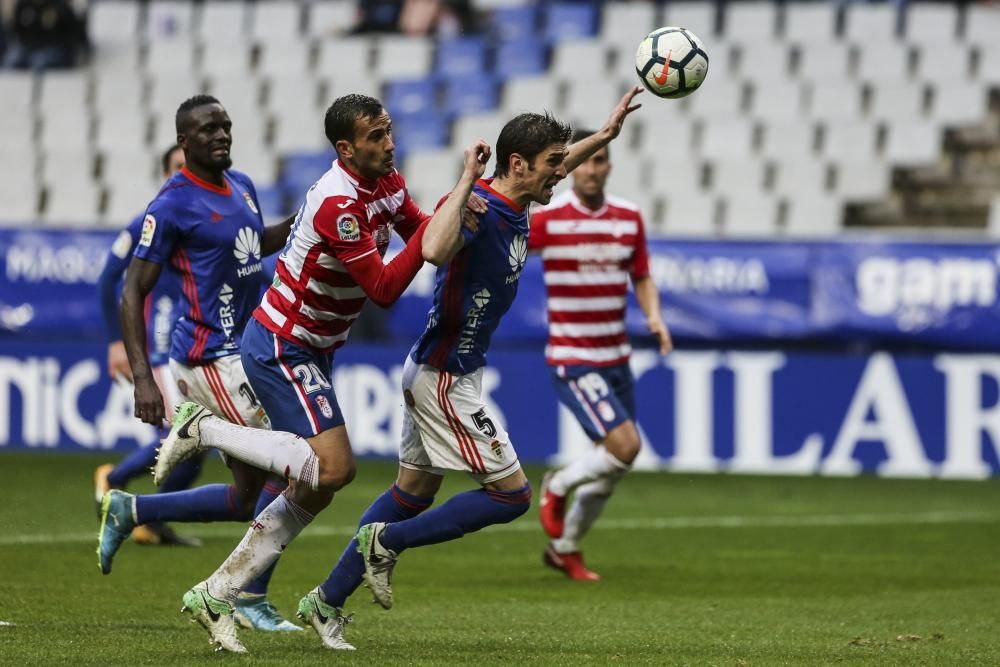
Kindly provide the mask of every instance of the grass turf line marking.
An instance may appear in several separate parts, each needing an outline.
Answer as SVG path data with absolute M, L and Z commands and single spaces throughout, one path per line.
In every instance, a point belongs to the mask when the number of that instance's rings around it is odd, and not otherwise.
M 733 529 L 738 528 L 836 527 L 923 524 L 972 523 L 991 523 L 1000 520 L 1000 512 L 956 512 L 941 511 L 912 514 L 753 515 L 671 517 L 603 520 L 595 526 L 595 530 L 671 530 L 709 528 Z M 0 535 L 0 546 L 82 543 L 97 541 L 97 529 L 87 532 L 35 533 Z M 243 527 L 232 522 L 220 524 L 204 527 L 183 523 L 185 533 L 200 537 L 237 537 L 243 534 Z M 296 539 L 306 539 L 310 537 L 353 536 L 358 529 L 354 526 L 311 526 Z M 541 530 L 535 521 L 523 520 L 521 522 L 494 526 L 486 529 L 495 532 L 537 532 Z

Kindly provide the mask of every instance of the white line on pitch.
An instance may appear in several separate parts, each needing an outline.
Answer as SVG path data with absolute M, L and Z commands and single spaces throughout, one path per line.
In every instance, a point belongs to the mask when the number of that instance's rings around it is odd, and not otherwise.
M 601 530 L 669 530 L 711 528 L 732 528 L 835 527 L 921 524 L 988 523 L 1000 521 L 1000 513 L 939 511 L 913 514 L 770 515 L 751 516 L 747 515 L 670 517 L 635 519 L 610 519 L 599 522 L 595 528 Z M 0 546 L 39 544 L 58 544 L 96 542 L 97 530 L 88 532 L 46 533 L 0 535 Z M 184 532 L 198 537 L 238 537 L 244 532 L 241 526 L 220 523 L 209 525 L 185 525 Z M 308 528 L 298 539 L 313 537 L 352 536 L 358 529 L 354 526 L 329 526 L 319 525 Z M 541 530 L 534 520 L 522 520 L 517 523 L 495 526 L 486 530 L 501 532 L 537 532 Z

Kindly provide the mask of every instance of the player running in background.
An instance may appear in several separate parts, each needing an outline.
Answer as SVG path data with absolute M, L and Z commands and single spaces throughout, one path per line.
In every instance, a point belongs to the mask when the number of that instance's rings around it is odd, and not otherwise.
M 132 382 L 132 375 L 121 334 L 119 319 L 119 296 L 124 274 L 140 236 L 144 215 L 138 215 L 116 238 L 98 280 L 98 288 L 103 316 L 109 337 L 108 356 L 108 373 L 112 380 Z M 165 412 L 170 415 L 180 398 L 168 366 L 170 338 L 175 318 L 175 307 L 180 291 L 180 284 L 171 273 L 161 276 L 147 300 L 147 325 L 149 358 L 155 380 L 165 400 Z M 101 464 L 95 471 L 95 495 L 98 513 L 104 496 L 110 489 L 125 489 L 130 481 L 142 475 L 148 475 L 153 466 L 159 441 L 158 436 L 154 442 L 136 449 L 117 464 Z M 199 539 L 179 536 L 164 522 L 134 527 L 131 537 L 135 543 L 194 546 L 202 544 Z M 160 488 L 161 493 L 188 488 L 200 472 L 202 456 L 186 461 L 184 466 L 176 469 Z M 184 167 L 184 153 L 175 143 L 161 157 L 162 175 L 166 179 Z
M 270 421 L 247 380 L 239 358 L 241 336 L 262 289 L 261 257 L 282 248 L 293 219 L 265 228 L 253 184 L 246 175 L 231 169 L 231 120 L 216 98 L 200 94 L 181 103 L 176 115 L 177 139 L 185 154 L 186 166 L 168 180 L 146 211 L 140 238 L 128 270 L 121 303 L 123 337 L 134 379 L 136 417 L 157 427 L 164 422 L 164 401 L 152 373 L 146 347 L 145 301 L 166 264 L 181 282 L 180 313 L 171 337 L 170 368 L 182 396 L 196 399 L 227 420 L 267 428 Z M 266 482 L 267 473 L 237 460 L 227 460 L 235 483 L 207 485 L 183 491 L 137 496 L 112 489 L 103 499 L 98 554 L 102 573 L 109 574 L 114 554 L 135 525 L 156 521 L 247 521 L 282 492 L 284 479 Z M 247 590 L 248 596 L 240 600 L 243 620 L 261 630 L 292 630 L 301 629 L 281 618 L 263 595 L 270 575 L 268 570 Z
M 629 276 L 633 283 L 637 300 L 664 356 L 672 349 L 671 337 L 661 317 L 658 291 L 649 273 L 647 250 L 641 213 L 634 204 L 605 193 L 605 184 L 611 169 L 610 152 L 606 146 L 592 155 L 573 174 L 573 187 L 533 213 L 529 250 L 541 253 L 548 300 L 549 338 L 545 359 L 552 368 L 559 400 L 573 413 L 596 447 L 556 473 L 548 473 L 542 483 L 541 525 L 552 540 L 544 552 L 543 562 L 575 580 L 598 580 L 599 576 L 585 567 L 579 545 L 640 450 L 640 438 L 636 428 L 633 380 L 628 364 L 631 349 L 625 330 L 625 309 Z M 565 515 L 566 497 L 575 490 L 574 503 Z M 583 141 L 592 133 L 576 131 L 573 140 Z
M 514 299 L 526 256 L 529 231 L 528 205 L 549 202 L 554 186 L 579 164 L 617 137 L 628 114 L 639 107 L 630 103 L 641 88 L 636 87 L 623 96 L 600 132 L 567 147 L 571 129 L 548 114 L 521 114 L 503 126 L 496 144 L 497 162 L 495 177 L 478 181 L 474 191 L 489 203 L 476 231 L 465 228 L 449 263 L 438 268 L 432 309 L 425 330 L 406 358 L 402 380 L 406 414 L 403 428 L 398 478 L 362 515 L 359 530 L 328 579 L 314 592 L 307 613 L 324 617 L 340 616 L 346 599 L 364 579 L 377 602 L 386 609 L 392 606 L 391 576 L 398 557 L 405 549 L 453 540 L 490 525 L 511 522 L 530 507 L 531 491 L 509 437 L 483 400 L 481 383 L 490 339 Z M 439 507 L 425 512 L 432 504 L 447 470 L 469 473 L 481 488 L 455 495 Z
M 213 574 L 183 595 L 185 608 L 208 631 L 212 642 L 227 651 L 246 652 L 234 628 L 232 604 L 246 584 L 271 564 L 317 514 L 331 502 L 335 492 L 354 479 L 355 466 L 347 431 L 330 379 L 333 352 L 343 345 L 367 298 L 384 307 L 396 302 L 426 260 L 437 263 L 446 260 L 460 237 L 459 228 L 474 182 L 482 173 L 490 153 L 482 141 L 466 150 L 463 174 L 447 202 L 430 217 L 419 209 L 406 192 L 405 181 L 395 168 L 391 118 L 377 99 L 361 95 L 346 95 L 335 100 L 325 115 L 325 133 L 339 155 L 329 170 L 309 189 L 277 266 L 275 278 L 243 336 L 242 357 L 249 380 L 271 419 L 274 431 L 262 431 L 225 422 L 194 402 L 182 405 L 161 448 L 154 476 L 162 479 L 174 464 L 205 447 L 216 447 L 228 456 L 291 478 L 289 489 L 258 515 L 240 544 Z M 352 649 L 342 638 L 345 616 L 318 611 L 315 590 L 301 600 L 298 614 L 315 628 L 328 648 Z M 382 261 L 393 230 L 405 240 L 407 246 L 387 264 Z M 471 200 L 469 206 L 484 212 L 486 202 Z

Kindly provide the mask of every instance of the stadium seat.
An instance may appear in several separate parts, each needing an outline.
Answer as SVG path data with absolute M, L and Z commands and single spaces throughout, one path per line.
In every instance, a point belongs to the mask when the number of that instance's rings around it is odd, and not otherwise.
M 166 147 L 176 142 L 176 132 L 175 115 L 178 103 L 171 108 L 160 111 L 154 110 L 150 110 L 150 146 L 152 150 L 161 147 Z
M 194 3 L 183 0 L 152 0 L 149 4 L 147 10 L 146 33 L 146 41 L 150 42 L 174 39 L 181 37 L 188 39 L 194 34 Z
M 810 118 L 832 121 L 854 120 L 861 117 L 862 107 L 862 86 L 850 80 L 834 80 L 826 82 L 815 82 L 808 89 L 808 106 Z
M 732 119 L 703 124 L 699 154 L 708 159 L 747 158 L 753 153 L 754 129 L 752 123 L 745 119 Z
M 493 10 L 490 19 L 490 30 L 495 38 L 505 42 L 518 41 L 532 41 L 538 28 L 539 18 L 538 8 L 531 4 L 518 6 L 500 7 Z
M 606 45 L 598 40 L 587 39 L 565 41 L 555 45 L 552 50 L 551 56 L 550 75 L 563 80 L 580 77 L 581 72 L 586 71 L 588 76 L 601 77 L 607 70 L 608 54 Z M 635 75 L 628 71 L 630 78 Z
M 287 192 L 280 187 L 274 186 L 266 186 L 262 187 L 258 185 L 256 188 L 258 201 L 260 206 L 260 211 L 267 224 L 285 219 L 294 212 L 292 204 L 289 203 L 289 199 Z
M 1000 194 L 996 194 L 992 199 L 989 210 L 987 225 L 987 231 L 993 238 L 1000 237 Z
M 610 194 L 627 200 L 640 206 L 640 210 L 647 219 L 652 215 L 652 211 L 643 206 L 645 197 L 653 191 L 663 191 L 664 187 L 653 187 L 650 178 L 652 174 L 649 165 L 650 159 L 640 159 L 636 156 L 630 155 L 625 151 L 612 146 L 610 155 L 612 167 L 610 172 L 606 190 Z
M 703 39 L 710 39 L 716 34 L 717 22 L 716 4 L 709 2 L 682 1 L 666 4 L 664 23 L 668 25 L 679 26 L 689 28 Z
M 747 190 L 736 193 L 726 193 L 722 198 L 722 235 L 729 238 L 746 238 L 773 237 L 777 232 L 779 201 L 776 197 L 769 193 L 758 190 Z
M 652 228 L 659 234 L 665 236 L 704 237 L 716 236 L 719 230 L 718 225 L 720 206 L 718 199 L 714 194 L 703 191 L 692 191 L 676 188 L 665 193 L 664 213 L 659 223 Z
M 370 95 L 384 102 L 383 87 L 382 81 L 362 71 L 352 71 L 340 72 L 328 77 L 320 77 L 321 89 L 321 100 L 324 110 L 336 97 L 351 93 Z
M 641 0 L 630 2 L 607 2 L 602 4 L 603 12 L 601 24 L 600 39 L 603 43 L 611 47 L 616 55 L 616 64 L 620 68 L 629 66 L 633 61 L 639 40 L 636 34 L 642 32 L 644 28 L 636 28 L 640 26 L 651 27 L 661 25 L 658 18 L 658 9 L 652 1 Z
M 5 227 L 19 226 L 23 227 L 26 221 L 35 221 L 38 217 L 38 209 L 39 201 L 38 184 L 33 169 L 13 170 L 0 180 L 0 226 Z
M 804 193 L 800 194 L 790 193 L 786 200 L 783 233 L 792 238 L 826 238 L 839 234 L 842 230 L 843 205 L 837 196 L 829 194 Z
M 274 41 L 262 43 L 259 47 L 259 58 L 257 66 L 258 75 L 269 76 L 279 76 L 292 73 L 296 74 L 309 72 L 312 68 L 313 46 L 308 42 L 300 38 L 285 42 Z
M 221 41 L 233 43 L 245 38 L 248 25 L 248 6 L 242 2 L 209 2 L 201 4 L 200 16 L 197 25 L 196 33 L 200 42 L 204 44 L 214 41 Z
M 412 37 L 392 36 L 378 41 L 375 51 L 375 62 L 374 73 L 385 80 L 400 79 L 413 79 L 427 76 L 432 70 L 434 48 L 431 39 L 424 37 Z M 345 65 L 341 62 L 340 67 Z
M 154 147 L 152 152 L 139 147 L 119 145 L 109 147 L 100 153 L 100 181 L 114 193 L 124 193 L 118 198 L 119 203 L 135 200 L 130 192 L 134 189 L 143 194 L 147 201 L 154 195 L 159 184 L 162 180 L 160 160 L 160 153 L 169 146 Z M 135 216 L 139 211 L 126 212 L 123 215 Z
M 878 200 L 889 194 L 891 170 L 881 159 L 869 159 L 866 160 L 840 161 L 834 165 L 834 183 L 833 192 L 846 201 Z
M 372 51 L 374 43 L 372 39 L 367 37 L 339 37 L 320 41 L 316 67 L 317 74 L 326 77 L 335 77 L 343 73 L 346 63 L 350 63 L 350 69 L 365 72 L 370 69 Z
M 102 70 L 96 70 L 94 74 L 92 94 L 92 106 L 96 115 L 101 116 L 106 113 L 115 113 L 118 109 L 130 113 L 136 113 L 143 105 L 145 97 L 145 82 L 137 72 L 123 73 L 108 73 Z
M 965 17 L 964 28 L 964 37 L 966 42 L 973 45 L 982 46 L 996 45 L 997 37 L 1000 32 L 1000 7 L 989 4 L 972 4 L 967 7 Z
M 325 136 L 322 118 L 314 109 L 289 105 L 283 108 L 273 116 L 273 127 L 272 146 L 273 150 L 279 153 L 296 152 L 314 152 L 323 150 L 329 144 Z
M 420 149 L 410 152 L 401 170 L 405 178 L 409 194 L 424 211 L 432 211 L 441 197 L 452 189 L 457 181 L 462 169 L 462 155 L 450 149 Z
M 807 122 L 796 122 L 794 118 L 786 121 L 778 120 L 766 120 L 763 125 L 761 152 L 762 156 L 778 161 L 789 160 L 804 160 L 815 154 L 817 133 L 815 126 Z
M 116 146 L 123 146 L 138 147 L 141 151 L 146 144 L 149 132 L 149 126 L 148 119 L 145 113 L 137 109 L 131 109 L 124 113 L 104 113 L 95 117 L 94 148 L 99 151 L 112 149 Z
M 836 36 L 836 29 L 838 5 L 832 2 L 793 2 L 787 4 L 785 8 L 783 37 L 788 41 L 801 44 L 828 43 L 834 40 Z
M 888 3 L 876 4 L 858 4 L 846 4 L 844 23 L 844 38 L 852 44 L 860 44 L 895 40 L 897 35 L 897 14 L 896 5 Z
M 899 80 L 895 81 L 883 81 L 870 85 L 871 101 L 868 112 L 869 117 L 881 121 L 893 122 L 919 118 L 924 115 L 925 99 L 925 91 L 923 86 L 911 81 Z
M 123 227 L 137 215 L 142 213 L 157 193 L 157 189 L 152 186 L 152 181 L 148 182 L 135 179 L 104 184 L 108 196 L 103 218 L 105 225 L 109 227 Z
M 505 85 L 502 97 L 502 107 L 507 114 L 514 114 L 529 111 L 553 110 L 557 107 L 559 90 L 559 84 L 546 76 L 518 78 L 508 80 Z
M 956 44 L 959 15 L 958 6 L 950 3 L 928 2 L 908 2 L 905 13 L 905 37 L 907 42 L 915 46 L 923 47 L 939 44 L 946 46 Z
M 195 70 L 196 55 L 197 51 L 192 41 L 183 37 L 171 40 L 159 40 L 150 42 L 146 49 L 143 68 L 153 79 L 162 75 L 186 75 Z
M 850 51 L 845 44 L 838 42 L 815 43 L 803 42 L 797 42 L 794 51 L 797 63 L 795 70 L 796 76 L 806 81 L 819 83 L 828 82 L 839 82 L 849 80 L 850 76 Z
M 39 110 L 43 115 L 52 112 L 58 112 L 68 108 L 76 109 L 78 113 L 85 113 L 86 103 L 89 97 L 89 81 L 84 72 L 80 71 L 64 71 L 62 72 L 50 72 L 39 78 L 38 103 Z
M 271 77 L 266 83 L 266 91 L 267 107 L 274 112 L 280 112 L 282 108 L 290 104 L 295 104 L 315 111 L 317 123 L 321 122 L 322 113 L 325 109 L 319 96 L 318 82 L 306 73 L 293 71 Z
M 133 42 L 140 29 L 140 3 L 124 0 L 103 0 L 102 2 L 92 3 L 87 16 L 87 34 L 94 43 L 129 43 Z
M 490 113 L 472 114 L 460 117 L 456 120 L 452 128 L 451 149 L 456 155 L 460 155 L 464 149 L 480 138 L 485 139 L 490 145 L 495 147 L 496 141 L 502 128 L 510 118 L 507 114 L 499 112 L 488 112 Z M 495 159 L 495 151 L 485 172 L 491 175 Z
M 432 78 L 394 81 L 386 84 L 383 102 L 393 116 L 431 112 L 437 108 L 437 87 L 436 80 Z
M 489 111 L 498 107 L 498 87 L 496 82 L 490 77 L 480 74 L 449 78 L 445 86 L 443 111 L 448 114 L 457 115 Z
M 427 112 L 415 114 L 398 114 L 393 117 L 393 137 L 396 148 L 396 160 L 402 164 L 407 154 L 414 150 L 433 149 L 442 148 L 448 145 L 449 139 L 449 123 L 440 113 Z
M 17 169 L 12 168 L 8 171 L 16 171 L 22 165 L 34 162 L 35 148 L 34 143 L 35 137 L 36 119 L 35 114 L 28 112 L 22 113 L 17 112 L 13 113 L 6 113 L 0 126 L 0 165 L 20 165 Z
M 464 37 L 444 40 L 438 43 L 435 56 L 434 72 L 439 75 L 448 77 L 453 76 L 462 76 L 486 72 L 486 44 L 483 39 L 476 37 Z
M 571 81 L 566 84 L 566 96 L 561 113 L 571 124 L 586 126 L 592 128 L 599 128 L 606 120 L 610 111 L 624 92 L 619 81 L 612 79 L 596 79 L 598 80 Z
M 214 77 L 208 81 L 208 91 L 219 100 L 229 113 L 234 124 L 240 124 L 249 114 L 259 114 L 261 103 L 261 87 L 257 79 L 248 80 L 236 77 Z M 304 96 L 304 91 L 300 89 L 299 94 Z M 292 99 L 301 99 L 297 97 Z
M 916 70 L 918 78 L 932 85 L 948 82 L 959 81 L 969 78 L 970 70 L 970 51 L 964 44 L 956 41 L 936 49 L 916 49 Z
M 774 162 L 773 177 L 773 190 L 780 195 L 789 196 L 798 193 L 822 193 L 828 191 L 829 171 L 827 164 L 817 159 L 801 158 L 789 158 Z
M 940 124 L 949 125 L 958 125 L 978 122 L 983 120 L 986 116 L 988 97 L 988 90 L 978 83 L 966 80 L 944 81 L 939 85 L 930 85 L 931 99 L 929 118 Z
M 200 48 L 200 71 L 209 77 L 236 77 L 245 79 L 249 77 L 253 46 L 241 37 L 222 37 L 206 41 Z
M 171 118 L 180 104 L 185 100 L 197 94 L 208 93 L 208 87 L 203 79 L 190 73 L 176 72 L 168 74 L 165 73 L 150 79 L 150 86 L 147 96 L 148 107 L 152 112 L 168 114 Z
M 0 112 L 3 116 L 19 113 L 29 113 L 35 97 L 35 78 L 33 74 L 8 70 L 0 70 Z
M 596 7 L 590 3 L 572 2 L 555 2 L 548 5 L 545 12 L 545 26 L 544 35 L 547 40 L 554 42 L 565 40 L 575 40 L 592 36 L 596 34 L 598 17 Z
M 885 81 L 898 82 L 909 78 L 911 69 L 911 55 L 909 49 L 903 42 L 891 41 L 883 41 L 857 45 L 857 61 L 855 69 L 855 76 L 866 81 Z
M 885 160 L 895 165 L 904 165 L 908 166 L 933 163 L 939 160 L 941 155 L 940 131 L 932 122 L 914 120 L 894 122 L 887 127 L 887 136 L 884 154 Z
M 131 76 L 139 72 L 143 62 L 143 49 L 138 42 L 124 43 L 94 43 L 90 58 L 90 69 L 101 76 L 113 76 L 117 74 Z
M 713 120 L 718 119 L 725 120 L 744 116 L 743 112 L 745 100 L 747 96 L 745 86 L 738 79 L 722 79 L 714 80 L 708 77 L 697 93 L 686 98 L 687 113 L 701 119 Z
M 823 133 L 822 151 L 823 155 L 834 160 L 869 159 L 877 155 L 877 147 L 878 135 L 876 126 L 868 120 L 846 120 L 837 122 L 829 122 L 825 125 Z
M 767 170 L 764 162 L 754 157 L 715 160 L 709 163 L 710 185 L 711 191 L 729 196 L 741 196 L 749 192 L 755 193 L 765 190 L 766 174 Z
M 791 51 L 787 43 L 776 41 L 753 44 L 738 44 L 734 47 L 734 51 L 731 59 L 733 67 L 726 74 L 732 74 L 739 73 L 744 79 L 757 81 L 760 85 L 779 85 L 784 82 L 790 70 Z M 720 71 L 720 65 L 726 64 L 717 57 L 711 60 L 710 71 L 712 78 Z M 760 70 L 761 63 L 766 63 L 770 75 L 762 78 Z
M 89 145 L 92 129 L 91 117 L 85 108 L 79 107 L 50 108 L 42 118 L 41 133 L 39 139 L 39 147 L 45 152 L 57 149 L 83 149 Z
M 533 39 L 513 41 L 504 41 L 496 48 L 494 70 L 495 74 L 502 79 L 521 76 L 528 76 L 541 75 L 545 73 L 547 64 L 546 59 L 547 55 L 544 45 Z
M 655 154 L 646 153 L 643 163 L 646 170 L 645 180 L 640 180 L 641 183 L 648 183 L 650 189 L 669 196 L 680 191 L 696 193 L 707 192 L 706 183 L 706 170 L 701 161 L 685 157 L 681 152 L 664 154 L 660 153 Z M 613 162 L 619 154 L 614 153 L 612 157 Z
M 336 154 L 332 149 L 307 152 L 296 152 L 292 151 L 286 152 L 280 172 L 279 183 L 292 198 L 296 202 L 301 203 L 305 193 L 323 174 L 331 168 L 331 164 L 336 158 Z
M 804 96 L 802 88 L 795 80 L 779 80 L 775 82 L 769 83 L 751 81 L 752 85 L 749 91 L 751 102 L 751 111 L 754 118 L 771 123 L 790 123 L 802 119 L 804 115 Z
M 723 34 L 728 42 L 749 45 L 754 45 L 771 41 L 775 37 L 778 15 L 778 4 L 774 2 L 763 2 L 755 0 L 744 2 L 730 3 L 726 5 L 723 17 Z
M 100 222 L 99 208 L 101 196 L 101 189 L 93 180 L 90 174 L 78 169 L 67 169 L 60 172 L 57 180 L 46 180 L 46 202 L 42 217 L 44 224 L 57 227 L 94 227 Z
M 975 74 L 975 79 L 985 84 L 995 85 L 1000 84 L 1000 44 L 992 43 L 977 47 L 977 64 Z
M 307 6 L 308 11 L 307 18 L 308 34 L 321 38 L 325 38 L 346 33 L 354 27 L 357 17 L 357 3 L 353 0 L 325 0 L 321 2 L 310 2 Z
M 257 43 L 267 43 L 288 44 L 299 41 L 305 42 L 299 39 L 302 22 L 302 6 L 297 2 L 289 2 L 282 0 L 258 0 L 249 7 L 252 13 L 251 22 L 251 35 Z

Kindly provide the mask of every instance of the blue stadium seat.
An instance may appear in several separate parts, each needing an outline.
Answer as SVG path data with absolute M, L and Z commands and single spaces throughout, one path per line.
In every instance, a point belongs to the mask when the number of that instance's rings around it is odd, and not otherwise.
M 569 39 L 578 39 L 595 35 L 597 28 L 598 20 L 596 7 L 590 3 L 559 2 L 549 5 L 546 13 L 545 28 L 545 38 L 551 42 Z
M 524 6 L 503 7 L 495 9 L 491 18 L 491 31 L 494 37 L 502 41 L 520 40 L 533 38 L 536 34 L 538 23 L 538 8 L 533 5 L 522 5 Z
M 495 74 L 502 79 L 520 76 L 529 76 L 545 74 L 547 67 L 547 53 L 544 45 L 533 39 L 529 39 L 502 43 L 497 47 L 494 68 Z
M 384 104 L 392 116 L 418 114 L 431 111 L 436 107 L 436 80 L 432 78 L 388 82 L 385 87 Z
M 279 184 L 271 187 L 257 188 L 257 194 L 261 212 L 265 219 L 270 218 L 282 218 L 286 217 L 291 213 L 288 194 L 287 190 Z M 313 180 L 316 180 L 323 172 L 317 171 Z M 301 197 L 302 193 L 298 195 Z
M 468 75 L 463 77 L 456 77 L 449 80 L 446 87 L 444 109 L 447 114 L 459 115 L 494 110 L 498 105 L 498 85 L 491 77 L 484 75 Z
M 449 142 L 449 124 L 447 118 L 440 113 L 430 112 L 397 115 L 393 117 L 393 138 L 396 145 L 396 165 L 402 165 L 407 153 L 416 149 L 429 149 L 445 147 Z
M 279 186 L 291 200 L 296 207 L 302 200 L 305 193 L 319 177 L 329 169 L 331 164 L 336 158 L 336 154 L 333 150 L 315 152 L 295 153 L 288 154 L 285 158 L 278 181 Z
M 486 46 L 483 38 L 461 38 L 444 41 L 438 43 L 434 69 L 436 74 L 448 77 L 465 75 L 484 72 L 486 68 Z

